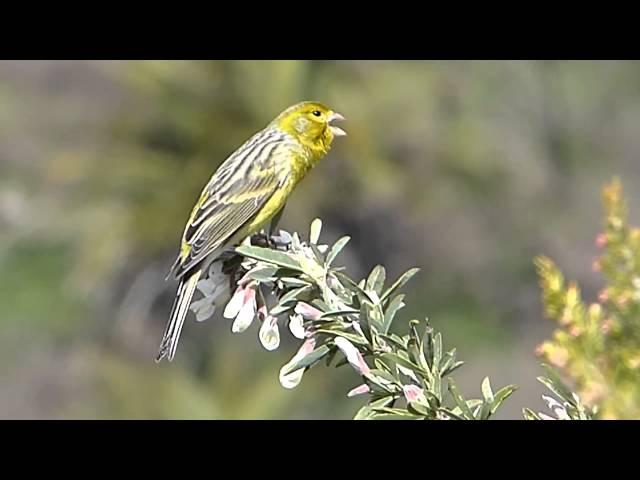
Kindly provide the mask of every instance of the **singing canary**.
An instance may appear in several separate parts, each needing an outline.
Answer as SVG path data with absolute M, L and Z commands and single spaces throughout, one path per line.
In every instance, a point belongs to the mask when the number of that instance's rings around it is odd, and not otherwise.
M 344 120 L 343 116 L 321 103 L 315 102 L 301 102 L 286 109 L 227 158 L 214 173 L 202 192 L 192 211 L 184 230 L 179 253 L 169 273 L 179 281 L 176 295 L 156 360 L 158 362 L 166 357 L 171 361 L 174 357 L 182 327 L 198 282 L 211 263 L 226 250 L 259 231 L 270 222 L 277 221 L 291 193 L 312 168 L 329 152 L 335 137 L 346 135 L 344 131 L 330 122 Z

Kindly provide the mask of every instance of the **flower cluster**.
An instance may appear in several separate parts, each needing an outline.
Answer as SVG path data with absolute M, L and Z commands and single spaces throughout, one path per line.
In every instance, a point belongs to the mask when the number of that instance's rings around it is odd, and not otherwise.
M 538 354 L 573 380 L 581 398 L 589 407 L 599 406 L 599 415 L 603 418 L 637 418 L 640 414 L 640 229 L 629 227 L 627 217 L 627 208 L 622 195 L 622 186 L 618 180 L 614 180 L 603 189 L 603 201 L 606 215 L 604 231 L 596 236 L 595 245 L 601 253 L 592 263 L 593 270 L 603 273 L 607 285 L 599 292 L 597 301 L 588 304 L 583 300 L 578 285 L 572 282 L 567 283 L 562 273 L 549 258 L 543 257 L 535 259 L 540 280 L 546 316 L 556 321 L 558 326 L 551 339 L 538 346 Z

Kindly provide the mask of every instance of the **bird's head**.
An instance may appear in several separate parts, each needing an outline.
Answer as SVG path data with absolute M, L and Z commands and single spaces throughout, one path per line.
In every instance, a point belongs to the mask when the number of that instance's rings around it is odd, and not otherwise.
M 317 149 L 328 150 L 332 143 L 334 138 L 338 136 L 344 136 L 347 132 L 336 126 L 332 125 L 332 122 L 337 121 L 344 120 L 344 117 L 323 104 L 318 102 L 302 102 L 288 108 L 279 115 L 273 122 L 277 127 L 290 134 L 299 140 L 305 145 L 315 150 Z

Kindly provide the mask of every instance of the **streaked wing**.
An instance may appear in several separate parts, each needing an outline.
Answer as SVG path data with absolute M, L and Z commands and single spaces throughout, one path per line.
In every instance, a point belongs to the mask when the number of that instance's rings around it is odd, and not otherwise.
M 256 215 L 273 194 L 278 190 L 283 180 L 273 160 L 285 144 L 286 138 L 279 132 L 267 132 L 257 134 L 221 165 L 205 189 L 200 200 L 194 209 L 183 236 L 183 246 L 188 245 L 188 253 L 179 257 L 174 266 L 173 272 L 177 279 L 217 249 L 225 245 L 228 240 Z

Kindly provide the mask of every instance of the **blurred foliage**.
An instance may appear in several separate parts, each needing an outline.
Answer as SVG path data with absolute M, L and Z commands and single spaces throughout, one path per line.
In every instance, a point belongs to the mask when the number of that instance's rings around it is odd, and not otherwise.
M 604 251 L 593 263 L 593 269 L 602 273 L 606 280 L 606 287 L 600 291 L 597 302 L 589 304 L 583 300 L 577 282 L 566 282 L 562 273 L 548 257 L 537 258 L 536 263 L 541 281 L 546 315 L 557 322 L 559 326 L 552 339 L 540 345 L 539 352 L 547 361 L 567 374 L 576 384 L 578 392 L 588 406 L 599 406 L 599 417 L 607 419 L 630 419 L 640 417 L 640 229 L 629 226 L 627 208 L 620 181 L 615 179 L 603 189 L 603 200 L 605 211 L 605 231 L 597 236 L 596 243 Z

